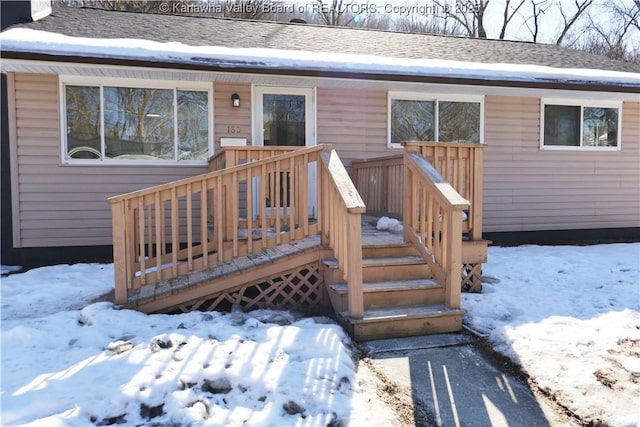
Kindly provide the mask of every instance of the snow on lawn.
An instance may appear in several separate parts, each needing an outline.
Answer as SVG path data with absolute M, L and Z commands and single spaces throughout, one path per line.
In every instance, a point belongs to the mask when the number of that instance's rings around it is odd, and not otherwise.
M 22 269 L 22 266 L 16 266 L 0 265 L 0 275 L 4 276 L 14 272 L 18 271 Z
M 470 327 L 487 334 L 495 349 L 519 364 L 538 386 L 585 421 L 616 426 L 640 426 L 640 258 L 640 243 L 587 246 L 527 246 L 489 249 L 489 262 L 483 268 L 491 283 L 483 283 L 483 294 L 463 294 L 463 307 L 469 311 L 464 320 Z
M 96 298 L 112 290 L 114 281 L 113 264 L 76 264 L 74 265 L 59 265 L 33 269 L 21 274 L 15 274 L 2 278 L 0 290 L 1 302 L 1 320 L 39 317 L 66 309 L 80 309 Z
M 41 268 L 2 279 L 2 355 L 1 425 L 81 426 L 120 423 L 131 425 L 213 425 L 250 426 L 299 425 L 338 426 L 350 419 L 351 401 L 358 388 L 354 363 L 350 355 L 350 341 L 341 328 L 326 318 L 298 318 L 289 312 L 260 310 L 247 313 L 198 312 L 176 315 L 146 315 L 135 311 L 118 309 L 108 302 L 98 302 L 77 310 L 78 306 L 112 287 L 112 265 L 79 264 Z

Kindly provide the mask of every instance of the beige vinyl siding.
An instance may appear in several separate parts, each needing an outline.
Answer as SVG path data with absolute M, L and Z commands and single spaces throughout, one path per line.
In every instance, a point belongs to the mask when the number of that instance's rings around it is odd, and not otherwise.
M 485 141 L 489 146 L 485 149 L 484 180 L 484 232 L 634 227 L 640 226 L 640 104 L 624 102 L 622 112 L 622 151 L 540 150 L 540 99 L 502 96 L 487 96 L 485 102 Z
M 394 154 L 401 154 L 401 150 L 387 148 L 387 92 L 380 90 L 365 90 L 317 88 L 317 144 L 332 144 L 343 161 L 349 165 L 351 160 L 377 157 Z
M 16 74 L 15 79 L 17 153 L 18 159 L 17 175 L 19 198 L 12 203 L 18 203 L 19 215 L 20 247 L 31 247 L 95 245 L 111 245 L 111 214 L 108 197 L 207 172 L 207 166 L 111 166 L 105 165 L 93 166 L 61 165 L 61 137 L 59 124 L 60 108 L 58 79 L 56 75 Z
M 214 101 L 215 151 L 219 150 L 220 146 L 220 138 L 245 138 L 248 145 L 251 145 L 251 132 L 252 128 L 251 117 L 251 85 L 228 84 L 216 83 L 214 86 Z M 240 107 L 235 108 L 231 106 L 231 94 L 237 93 L 240 97 Z

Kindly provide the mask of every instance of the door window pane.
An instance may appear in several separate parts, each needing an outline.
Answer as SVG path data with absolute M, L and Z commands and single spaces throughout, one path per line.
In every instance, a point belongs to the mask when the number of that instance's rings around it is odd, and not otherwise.
M 263 130 L 264 140 L 263 142 L 265 146 L 306 146 L 305 95 L 289 95 L 263 94 Z
M 544 144 L 554 146 L 580 146 L 580 106 L 574 106 L 550 105 L 545 105 L 544 118 Z
M 178 152 L 179 160 L 206 160 L 208 157 L 208 93 L 201 91 L 191 91 L 177 90 L 178 126 L 177 132 L 178 140 Z
M 173 90 L 160 89 L 104 87 L 104 116 L 106 156 L 111 158 L 126 159 L 175 159 L 174 142 L 174 119 Z
M 611 146 L 615 147 L 617 144 L 618 109 L 614 108 L 606 108 L 584 107 L 583 116 L 583 146 Z
M 100 125 L 100 87 L 74 86 L 65 86 L 66 112 L 67 140 L 67 159 L 101 159 Z
M 467 142 L 480 143 L 480 103 L 466 102 L 458 102 L 440 101 L 438 114 L 439 126 L 439 137 L 438 141 L 445 142 Z
M 434 101 L 428 101 L 391 100 L 391 143 L 398 144 L 404 141 L 434 141 Z

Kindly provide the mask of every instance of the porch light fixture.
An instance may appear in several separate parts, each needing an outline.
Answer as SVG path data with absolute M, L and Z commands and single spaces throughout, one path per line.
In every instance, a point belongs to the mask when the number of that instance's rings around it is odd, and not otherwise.
M 240 98 L 238 94 L 237 93 L 233 93 L 231 96 L 232 107 L 240 107 Z

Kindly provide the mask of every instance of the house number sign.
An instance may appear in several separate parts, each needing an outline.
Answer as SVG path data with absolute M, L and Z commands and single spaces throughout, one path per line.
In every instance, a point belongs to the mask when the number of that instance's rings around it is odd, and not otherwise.
M 232 134 L 237 134 L 241 133 L 241 127 L 238 125 L 228 125 L 227 128 L 227 133 Z

